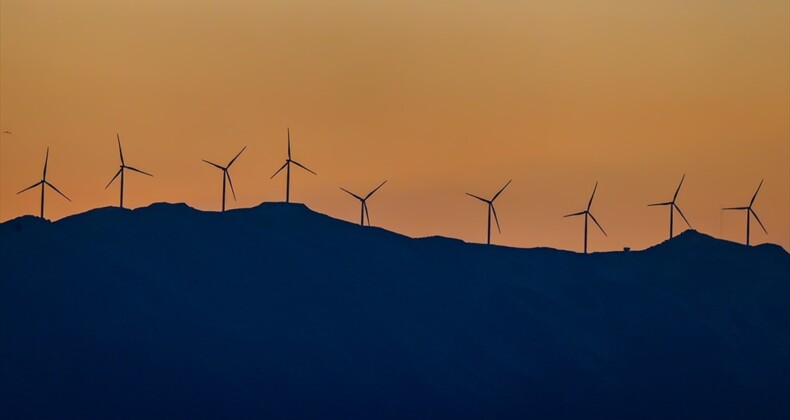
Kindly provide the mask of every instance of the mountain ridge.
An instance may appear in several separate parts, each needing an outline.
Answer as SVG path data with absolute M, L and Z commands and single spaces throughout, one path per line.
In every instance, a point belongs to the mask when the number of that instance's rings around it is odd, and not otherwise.
M 159 204 L 135 210 L 104 208 L 52 222 L 26 216 L 0 225 L 0 405 L 10 418 L 570 418 L 782 418 L 790 409 L 790 305 L 790 256 L 778 246 L 747 247 L 691 231 L 643 251 L 584 254 L 547 248 L 524 249 L 468 243 L 455 239 L 436 237 L 414 239 L 379 228 L 362 227 L 309 210 L 306 206 L 267 203 L 250 209 L 206 213 L 181 205 Z
M 93 217 L 105 218 L 110 216 L 123 214 L 131 216 L 140 215 L 148 216 L 157 212 L 168 214 L 179 212 L 195 213 L 215 216 L 223 214 L 217 211 L 205 211 L 192 207 L 185 203 L 156 202 L 148 206 L 132 209 L 128 209 L 109 206 L 89 210 L 85 212 L 65 217 L 56 221 L 44 220 L 31 215 L 25 215 L 0 223 L 0 233 L 9 230 L 9 226 L 14 226 L 18 229 L 30 224 L 44 225 L 66 223 Z M 225 213 L 229 215 L 248 212 L 265 217 L 276 217 L 285 211 L 311 217 L 321 217 L 334 222 L 339 222 L 358 228 L 357 224 L 314 211 L 303 203 L 263 202 L 257 206 L 246 208 L 229 209 Z M 709 246 L 714 243 L 723 244 L 729 244 L 746 248 L 744 244 L 714 237 L 693 229 L 689 229 L 682 232 L 671 239 L 665 240 L 641 250 L 630 250 L 630 252 L 640 252 L 658 249 L 679 243 L 692 241 L 696 244 L 705 244 Z M 467 242 L 461 239 L 436 235 L 421 237 L 411 237 L 381 227 L 369 226 L 363 229 L 379 230 L 407 238 L 418 240 L 447 241 L 447 243 L 458 242 L 471 245 L 486 245 L 474 242 Z M 578 253 L 574 251 L 541 246 L 529 248 L 492 244 L 493 247 L 523 250 L 545 249 L 565 252 Z M 755 249 L 772 249 L 777 248 L 786 254 L 786 250 L 779 245 L 770 243 L 764 243 L 751 247 Z M 599 254 L 625 252 L 618 250 L 591 252 L 590 254 Z

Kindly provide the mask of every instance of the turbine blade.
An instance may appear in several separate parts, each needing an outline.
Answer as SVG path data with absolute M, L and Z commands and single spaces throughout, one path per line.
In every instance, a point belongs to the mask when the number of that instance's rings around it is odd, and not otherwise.
M 120 134 L 116 133 L 118 145 L 119 147 L 119 151 L 121 163 L 123 165 L 125 165 L 120 139 L 119 135 Z
M 339 188 L 357 199 L 364 202 L 364 199 L 361 197 L 341 187 Z
M 677 188 L 672 200 L 673 204 L 678 195 L 682 185 L 685 178 L 685 174 L 684 174 Z
M 236 200 L 236 196 L 232 181 L 230 174 L 226 169 L 225 171 L 229 185 L 231 189 L 234 200 L 235 202 Z
M 491 200 L 493 202 L 507 187 L 512 181 L 512 179 L 508 181 L 502 189 L 497 192 Z
M 384 185 L 387 181 L 386 180 L 383 182 L 366 196 L 365 199 L 367 199 L 371 197 L 374 193 Z
M 596 181 L 592 194 L 588 203 L 587 210 L 588 211 L 590 210 L 592 202 L 596 192 L 597 188 L 598 182 Z
M 227 169 L 215 163 L 208 161 L 204 159 L 202 159 L 202 161 L 215 167 L 221 170 L 224 170 Z
M 283 166 L 282 166 L 269 178 L 272 179 L 279 173 L 288 165 L 290 161 L 286 161 Z
M 726 208 L 722 208 L 722 210 L 747 210 L 750 208 L 748 207 L 730 207 Z
M 21 194 L 21 193 L 36 187 L 43 183 L 45 181 L 40 181 L 18 192 L 17 194 Z
M 648 206 L 662 206 L 671 205 L 674 203 L 672 202 L 664 202 L 660 203 L 648 204 Z
M 42 179 L 45 180 L 46 178 L 47 169 L 48 165 L 48 161 L 49 147 L 48 147 L 46 152 L 45 161 L 43 172 L 43 175 Z
M 758 222 L 761 227 L 766 234 L 767 234 L 767 231 L 757 215 L 752 209 L 748 209 Z
M 749 206 L 750 208 L 753 204 L 760 189 L 762 185 L 764 180 L 761 180 L 761 181 L 750 202 Z
M 126 166 L 125 168 L 142 174 L 153 177 L 153 175 L 151 174 L 135 168 L 134 167 Z
M 494 205 L 491 203 L 489 203 L 490 206 L 493 213 L 494 219 L 496 223 L 497 227 L 499 233 L 501 233 L 501 230 L 497 215 Z
M 317 175 L 316 173 L 305 166 L 295 161 L 291 160 L 291 162 L 300 167 L 315 175 Z
M 369 214 L 369 211 L 366 202 L 363 201 L 363 207 L 365 214 L 367 220 L 368 226 L 372 226 L 371 225 Z
M 235 161 L 242 153 L 246 148 L 248 146 L 244 146 L 241 150 L 230 162 L 227 166 L 228 170 L 231 166 Z
M 121 167 L 117 173 L 116 171 L 116 173 L 109 183 L 108 183 L 105 188 L 106 190 L 121 173 L 123 171 L 123 167 Z
M 689 222 L 681 210 L 677 205 L 673 203 L 674 208 L 676 209 L 683 219 L 689 228 L 692 228 Z
M 288 126 L 287 130 L 288 148 L 287 152 L 288 158 L 289 161 L 291 158 L 291 148 L 290 133 L 290 129 Z
M 592 219 L 596 225 L 597 225 L 604 235 L 608 237 L 608 236 L 602 227 L 592 214 L 593 213 L 589 213 L 589 215 Z
M 576 213 L 568 214 L 562 217 L 570 217 L 582 215 L 586 213 L 586 211 L 581 211 Z
M 489 203 L 489 201 L 485 199 L 475 195 L 474 194 L 466 193 L 466 195 L 470 196 L 486 203 Z
M 69 201 L 71 201 L 67 196 L 50 183 L 46 181 L 43 181 L 43 182 L 54 190 Z

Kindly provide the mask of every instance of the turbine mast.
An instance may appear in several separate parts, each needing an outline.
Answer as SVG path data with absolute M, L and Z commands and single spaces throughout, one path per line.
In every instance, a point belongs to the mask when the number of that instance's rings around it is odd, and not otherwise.
M 749 207 L 749 208 L 746 212 L 747 216 L 746 233 L 746 245 L 749 246 L 750 244 L 750 223 L 751 211 L 751 207 Z
M 487 245 L 491 245 L 491 225 L 492 207 L 492 203 L 488 203 L 488 207 L 487 228 Z
M 121 166 L 120 181 L 120 208 L 124 208 L 124 178 L 125 166 Z
M 41 197 L 40 212 L 40 216 L 43 220 L 44 218 L 44 212 L 45 192 L 45 183 L 46 182 L 42 181 L 41 186 Z
M 585 212 L 584 217 L 584 244 L 583 246 L 584 250 L 584 254 L 588 254 L 588 219 L 589 213 Z
M 222 202 L 221 211 L 224 212 L 226 207 L 226 198 L 227 170 L 223 169 L 222 173 L 223 177 L 222 184 Z

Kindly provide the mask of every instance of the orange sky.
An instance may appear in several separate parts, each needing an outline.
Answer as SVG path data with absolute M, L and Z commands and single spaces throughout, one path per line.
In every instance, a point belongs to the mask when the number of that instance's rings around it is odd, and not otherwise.
M 294 171 L 292 198 L 332 217 L 358 221 L 359 204 L 339 190 L 340 185 L 361 195 L 386 178 L 390 180 L 369 202 L 373 224 L 412 236 L 445 235 L 476 242 L 485 241 L 485 205 L 464 195 L 464 191 L 489 197 L 509 179 L 515 180 L 496 203 L 504 233 L 493 235 L 493 243 L 524 247 L 543 246 L 580 250 L 583 220 L 560 217 L 583 209 L 596 179 L 601 182 L 592 210 L 610 237 L 591 231 L 590 251 L 646 247 L 667 237 L 667 209 L 647 208 L 646 203 L 669 200 L 683 172 L 688 175 L 678 202 L 696 229 L 726 239 L 744 241 L 744 214 L 721 213 L 720 206 L 746 206 L 761 178 L 767 179 L 754 207 L 770 233 L 753 230 L 752 243 L 773 242 L 790 249 L 790 3 L 785 0 L 750 2 L 727 0 L 389 1 L 269 1 L 82 0 L 76 1 L 0 0 L 0 128 L 14 133 L 0 136 L 0 221 L 38 212 L 38 193 L 15 194 L 39 179 L 46 146 L 52 147 L 48 179 L 73 199 L 71 203 L 49 193 L 46 216 L 55 219 L 118 202 L 117 186 L 103 189 L 118 167 L 115 132 L 121 133 L 128 164 L 153 173 L 155 178 L 128 174 L 126 204 L 134 208 L 158 201 L 183 202 L 206 211 L 219 209 L 221 173 L 200 161 L 204 158 L 225 164 L 244 144 L 249 147 L 231 171 L 239 200 L 231 208 L 284 199 L 284 178 L 268 180 L 285 158 L 285 127 L 291 126 L 295 159 L 318 172 L 318 177 Z

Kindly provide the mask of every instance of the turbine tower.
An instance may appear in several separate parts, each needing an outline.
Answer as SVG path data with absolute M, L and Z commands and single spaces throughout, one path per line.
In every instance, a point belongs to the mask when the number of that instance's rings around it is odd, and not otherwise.
M 290 203 L 290 184 L 291 164 L 294 164 L 311 173 L 317 175 L 316 173 L 305 166 L 291 159 L 291 149 L 290 134 L 290 130 L 288 127 L 288 145 L 287 158 L 283 166 L 278 169 L 270 179 L 272 179 L 279 173 L 284 169 L 286 169 L 286 203 Z
M 370 226 L 370 220 L 369 213 L 366 201 L 379 189 L 387 182 L 386 180 L 383 182 L 364 197 L 359 196 L 341 187 L 340 189 L 357 199 L 361 202 L 361 213 L 360 226 L 364 226 L 365 217 L 367 218 L 368 226 Z
M 685 178 L 685 174 L 684 174 L 677 188 L 671 201 L 667 202 L 657 203 L 647 205 L 650 206 L 669 206 L 670 210 L 669 238 L 669 239 L 673 239 L 674 213 L 676 209 L 680 215 L 683 219 L 689 228 L 691 228 L 690 224 L 676 203 L 677 198 L 682 185 Z
M 605 236 L 609 237 L 604 230 L 595 218 L 590 211 L 594 196 L 597 189 L 598 182 L 596 180 L 595 186 L 587 206 L 586 210 L 566 215 L 563 217 L 570 217 L 584 215 L 584 254 L 587 254 L 588 234 L 588 218 L 591 218 Z
M 17 194 L 21 194 L 21 193 L 36 187 L 40 185 L 41 187 L 40 217 L 44 219 L 45 190 L 47 185 L 69 201 L 71 201 L 67 196 L 46 180 L 48 162 L 48 158 L 49 148 L 47 148 L 45 159 L 45 162 L 43 170 L 42 180 L 18 192 Z
M 500 225 L 499 224 L 498 219 L 494 205 L 494 202 L 498 197 L 507 187 L 513 180 L 509 180 L 493 197 L 492 199 L 488 200 L 472 194 L 466 192 L 466 194 L 483 202 L 488 205 L 487 228 L 487 244 L 490 245 L 491 241 L 491 221 L 492 213 L 496 223 L 499 233 L 501 233 Z
M 229 184 L 233 195 L 234 201 L 236 201 L 236 197 L 235 192 L 229 172 L 229 169 L 231 166 L 242 153 L 246 149 L 245 145 L 238 154 L 224 167 L 210 161 L 203 159 L 203 161 L 221 170 L 223 174 L 222 189 L 222 212 L 226 211 L 225 210 L 226 188 L 226 184 Z
M 120 134 L 116 134 L 119 148 L 120 162 L 120 169 L 114 176 L 104 189 L 106 189 L 113 183 L 116 178 L 120 175 L 120 208 L 124 208 L 123 199 L 124 201 L 124 173 L 126 169 L 143 174 L 149 176 L 153 177 L 153 175 L 151 174 L 127 165 L 125 163 L 120 140 L 119 135 Z
M 744 207 L 735 207 L 723 208 L 723 210 L 745 210 L 747 215 L 746 222 L 746 246 L 750 245 L 750 219 L 752 215 L 753 215 L 765 233 L 767 234 L 767 231 L 754 210 L 753 211 L 753 206 L 754 202 L 764 180 L 761 180 L 748 206 Z

